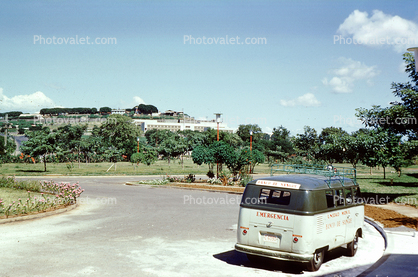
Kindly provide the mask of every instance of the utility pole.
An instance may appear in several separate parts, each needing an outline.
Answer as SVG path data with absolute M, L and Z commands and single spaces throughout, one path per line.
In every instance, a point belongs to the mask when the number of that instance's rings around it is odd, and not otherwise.
M 6 122 L 5 129 L 5 135 L 4 144 L 4 148 L 6 148 L 7 144 L 8 128 L 8 114 L 6 114 L 5 117 Z
M 217 126 L 217 141 L 219 141 L 219 124 L 221 120 L 220 118 L 222 114 L 223 113 L 215 113 Z M 219 178 L 219 162 L 217 162 L 217 178 Z

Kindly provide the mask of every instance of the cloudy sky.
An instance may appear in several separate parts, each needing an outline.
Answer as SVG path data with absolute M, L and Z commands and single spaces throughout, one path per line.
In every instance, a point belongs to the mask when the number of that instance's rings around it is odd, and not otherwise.
M 163 111 L 169 109 L 182 111 L 197 118 L 214 118 L 214 112 L 223 112 L 223 120 L 229 127 L 236 127 L 240 124 L 258 124 L 266 133 L 283 124 L 294 135 L 301 132 L 306 124 L 318 130 L 330 126 L 341 127 L 350 132 L 362 126 L 355 119 L 355 109 L 360 107 L 369 108 L 373 105 L 386 106 L 395 99 L 390 91 L 391 83 L 409 81 L 403 67 L 402 55 L 409 46 L 418 46 L 418 10 L 414 1 L 309 1 L 0 1 L 0 112 L 17 110 L 34 113 L 45 107 L 95 107 L 130 108 L 140 103 L 153 104 Z

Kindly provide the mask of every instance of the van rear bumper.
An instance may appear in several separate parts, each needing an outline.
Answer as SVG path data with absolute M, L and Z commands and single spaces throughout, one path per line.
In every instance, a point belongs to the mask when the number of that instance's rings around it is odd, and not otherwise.
M 235 244 L 235 249 L 240 252 L 248 254 L 250 254 L 267 257 L 276 259 L 281 260 L 289 261 L 308 262 L 313 259 L 313 254 L 298 254 L 294 253 L 284 252 L 256 247 L 239 244 Z

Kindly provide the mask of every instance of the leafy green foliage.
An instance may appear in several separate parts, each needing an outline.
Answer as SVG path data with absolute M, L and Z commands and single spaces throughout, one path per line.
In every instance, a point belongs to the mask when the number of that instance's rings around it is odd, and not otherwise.
M 136 163 L 137 165 L 141 162 L 143 157 L 142 157 L 143 155 L 140 151 L 139 153 L 135 153 L 131 155 L 130 160 L 132 163 Z
M 142 114 L 147 114 L 158 113 L 158 111 L 157 107 L 153 106 L 154 105 L 139 104 L 138 107 L 138 112 Z
M 103 114 L 110 114 L 112 109 L 109 107 L 101 107 L 99 110 L 100 113 Z
M 418 139 L 418 75 L 415 71 L 415 61 L 413 55 L 410 53 L 405 53 L 403 56 L 406 66 L 405 71 L 408 75 L 411 81 L 406 83 L 392 83 L 391 89 L 392 88 L 394 96 L 398 97 L 401 101 L 392 102 L 390 107 L 384 108 L 375 104 L 371 109 L 359 108 L 357 110 L 356 116 L 360 118 L 366 126 L 376 128 L 380 127 L 389 131 L 408 136 L 409 140 Z
M 48 154 L 52 154 L 56 149 L 56 133 L 52 133 L 48 127 L 45 127 L 38 131 L 29 131 L 25 132 L 26 136 L 29 138 L 28 141 L 24 142 L 20 149 L 22 153 L 28 154 L 33 157 L 41 156 L 43 160 L 44 164 L 44 170 L 46 173 L 46 168 L 47 160 L 46 158 Z
M 294 144 L 298 151 L 301 155 L 311 157 L 315 157 L 315 155 L 319 148 L 319 139 L 317 133 L 315 129 L 305 125 L 304 129 L 304 133 L 302 134 L 297 134 L 295 138 L 294 139 Z
M 252 131 L 252 140 L 254 143 L 260 140 L 263 134 L 261 128 L 256 124 L 247 124 L 245 125 L 239 125 L 237 130 L 236 133 L 241 139 L 241 140 L 245 142 L 249 142 L 250 140 L 250 131 Z
M 70 114 L 93 114 L 97 113 L 97 109 L 95 108 L 88 108 L 79 107 L 75 108 L 44 108 L 40 110 L 40 114 L 43 115 L 51 115 Z
M 121 155 L 125 155 L 130 156 L 134 151 L 133 146 L 137 145 L 137 137 L 139 137 L 141 133 L 139 128 L 133 124 L 132 119 L 126 116 L 114 114 L 108 117 L 106 121 L 102 123 L 100 127 L 93 130 L 93 136 L 100 137 L 101 146 L 105 148 L 104 152 L 110 153 L 111 148 L 118 151 Z

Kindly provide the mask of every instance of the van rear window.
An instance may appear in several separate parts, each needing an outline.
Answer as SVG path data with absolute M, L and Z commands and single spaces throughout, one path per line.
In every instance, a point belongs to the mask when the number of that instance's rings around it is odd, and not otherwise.
M 259 203 L 273 204 L 282 205 L 289 205 L 290 201 L 291 193 L 288 191 L 269 189 L 264 188 L 260 190 L 259 201 Z

